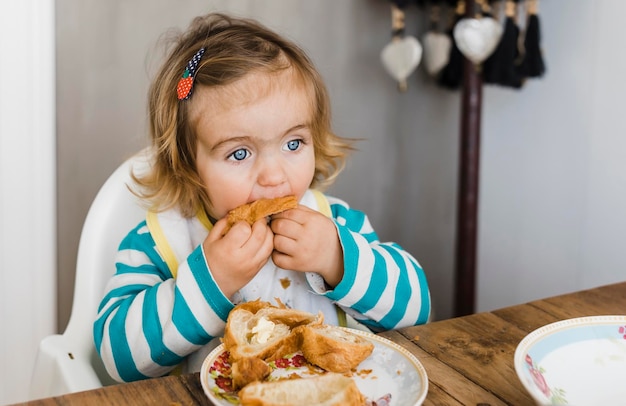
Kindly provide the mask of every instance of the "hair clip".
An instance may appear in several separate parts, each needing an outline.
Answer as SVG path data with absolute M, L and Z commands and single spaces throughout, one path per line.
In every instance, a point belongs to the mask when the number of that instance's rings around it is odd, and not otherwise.
M 177 88 L 177 95 L 179 100 L 185 100 L 189 99 L 192 93 L 194 77 L 199 63 L 206 49 L 203 47 L 196 53 L 188 63 L 183 74 L 178 83 Z

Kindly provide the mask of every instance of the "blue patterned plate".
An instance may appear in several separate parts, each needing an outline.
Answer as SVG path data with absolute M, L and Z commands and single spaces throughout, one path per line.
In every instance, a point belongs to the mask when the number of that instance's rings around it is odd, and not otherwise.
M 534 331 L 525 337 L 519 344 L 515 353 L 514 362 L 517 375 L 525 388 L 539 405 L 613 405 L 626 403 L 626 386 L 624 382 L 626 375 L 626 315 L 608 315 L 576 318 L 549 324 Z

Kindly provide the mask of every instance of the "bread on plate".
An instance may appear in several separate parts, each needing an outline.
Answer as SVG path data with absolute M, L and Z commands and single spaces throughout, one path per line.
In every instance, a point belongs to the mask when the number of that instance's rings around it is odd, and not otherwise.
M 235 306 L 228 316 L 223 339 L 224 348 L 230 353 L 229 360 L 234 362 L 243 358 L 258 358 L 269 362 L 300 350 L 301 338 L 298 327 L 306 325 L 317 325 L 323 323 L 323 315 L 320 311 L 317 315 L 307 312 L 287 308 L 283 305 L 274 306 L 266 302 L 262 302 L 257 300 Z
M 365 402 L 365 398 L 359 390 L 354 380 L 343 375 L 330 372 L 325 374 L 313 377 L 281 380 L 268 382 L 254 382 L 244 387 L 238 394 L 242 406 L 295 406 L 306 405 L 329 406 L 362 406 Z
M 374 346 L 372 342 L 346 329 L 340 327 L 323 324 L 321 325 L 310 325 L 303 327 L 300 331 L 302 338 L 301 350 L 304 356 L 309 362 L 318 366 L 325 370 L 340 373 L 344 373 L 354 369 L 373 352 Z
M 252 382 L 261 381 L 268 377 L 272 373 L 272 368 L 264 361 L 259 358 L 250 357 L 248 358 L 242 358 L 232 363 L 231 368 L 232 384 L 234 389 L 240 389 Z

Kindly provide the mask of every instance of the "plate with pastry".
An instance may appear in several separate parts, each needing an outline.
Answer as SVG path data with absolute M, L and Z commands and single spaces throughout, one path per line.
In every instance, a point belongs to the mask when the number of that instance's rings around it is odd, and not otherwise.
M 338 405 L 345 406 L 422 405 L 428 391 L 428 378 L 424 368 L 414 355 L 398 344 L 369 332 L 324 324 L 322 313 L 315 314 L 288 308 L 280 303 L 276 306 L 259 300 L 238 305 L 229 314 L 222 343 L 205 358 L 200 373 L 201 384 L 207 397 L 216 405 Z

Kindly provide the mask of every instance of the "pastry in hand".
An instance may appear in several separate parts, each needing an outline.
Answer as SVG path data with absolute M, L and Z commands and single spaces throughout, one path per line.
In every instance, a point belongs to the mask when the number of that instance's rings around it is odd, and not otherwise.
M 236 223 L 240 221 L 244 221 L 251 225 L 258 220 L 284 211 L 289 209 L 296 208 L 298 204 L 295 196 L 291 195 L 272 199 L 260 199 L 254 202 L 240 206 L 230 211 L 227 215 L 227 231 Z

